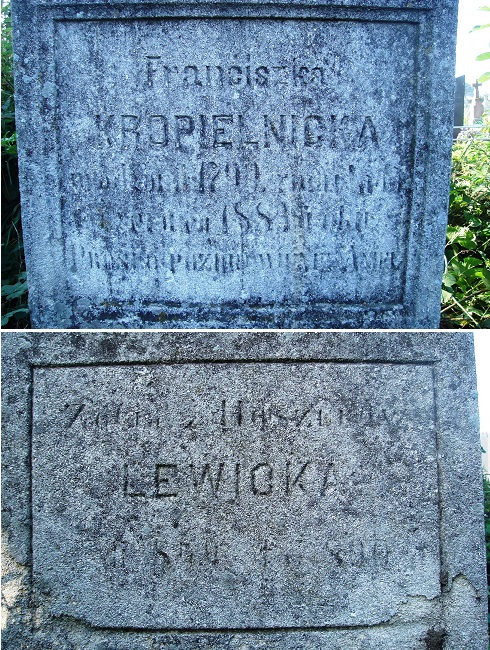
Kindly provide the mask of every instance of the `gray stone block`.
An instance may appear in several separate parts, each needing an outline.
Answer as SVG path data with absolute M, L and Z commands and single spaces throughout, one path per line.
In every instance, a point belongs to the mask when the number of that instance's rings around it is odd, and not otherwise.
M 291 328 L 438 328 L 449 179 L 454 85 L 453 69 L 457 0 L 342 0 L 334 6 L 316 3 L 220 2 L 72 3 L 17 0 L 13 3 L 17 114 L 23 218 L 33 327 L 64 328 L 240 327 Z
M 481 472 L 472 336 L 464 333 L 363 333 L 27 334 L 3 334 L 3 498 L 5 555 L 4 598 L 8 616 L 3 640 L 11 647 L 110 650 L 226 648 L 235 650 L 276 649 L 486 649 L 486 591 Z

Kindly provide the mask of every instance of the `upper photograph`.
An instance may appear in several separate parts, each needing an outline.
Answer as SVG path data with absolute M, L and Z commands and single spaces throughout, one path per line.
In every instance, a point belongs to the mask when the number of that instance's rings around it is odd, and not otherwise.
M 490 328 L 489 121 L 488 48 L 490 9 L 466 0 L 458 13 L 458 0 L 336 0 L 200 2 L 17 0 L 2 7 L 2 329 L 82 329 L 255 328 L 335 329 Z M 477 47 L 464 71 L 455 79 L 456 40 Z

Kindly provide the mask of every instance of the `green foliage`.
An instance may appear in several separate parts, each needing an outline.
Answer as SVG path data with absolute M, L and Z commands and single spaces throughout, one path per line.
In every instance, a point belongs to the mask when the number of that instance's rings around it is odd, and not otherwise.
M 490 60 L 490 52 L 485 52 L 478 56 L 477 56 L 476 60 L 479 61 Z M 482 75 L 481 75 L 478 81 L 481 83 L 483 83 L 490 80 L 490 72 L 486 72 Z M 470 31 L 478 31 L 478 30 L 490 28 L 490 23 L 476 26 Z M 490 11 L 490 7 L 488 6 L 478 8 L 482 11 Z
M 453 146 L 453 166 L 450 196 L 449 223 L 447 232 L 446 265 L 443 281 L 441 323 L 441 327 L 468 328 L 490 328 L 490 143 L 484 139 L 472 138 L 468 140 L 458 140 Z
M 477 136 L 456 141 L 453 148 L 453 162 L 446 250 L 446 266 L 443 278 L 441 327 L 458 328 L 490 328 L 490 141 L 490 127 L 488 123 Z M 490 51 L 478 55 L 477 60 L 484 61 L 490 60 Z M 478 79 L 481 83 L 490 80 L 490 72 L 486 72 Z M 472 31 L 490 28 L 490 23 L 475 26 Z M 479 10 L 490 11 L 490 6 L 483 6 Z
M 1 76 L 1 104 L 2 108 L 1 127 L 1 179 L 2 201 L 2 230 L 1 237 L 2 259 L 2 327 L 25 328 L 29 327 L 29 310 L 27 306 L 27 287 L 20 213 L 20 200 L 18 180 L 17 146 L 16 141 L 13 72 L 12 32 L 10 10 L 10 2 L 2 5 L 1 52 L 2 67 Z

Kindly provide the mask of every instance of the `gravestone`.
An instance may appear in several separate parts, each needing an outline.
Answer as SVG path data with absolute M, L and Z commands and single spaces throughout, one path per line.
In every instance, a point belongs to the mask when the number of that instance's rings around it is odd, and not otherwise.
M 486 650 L 486 591 L 481 466 L 472 342 L 471 334 L 404 333 L 362 333 L 28 334 L 12 333 L 3 336 L 4 466 L 2 474 L 6 556 L 4 585 L 7 619 L 3 639 L 11 648 L 85 650 L 289 649 Z
M 455 104 L 454 109 L 454 122 L 453 139 L 457 138 L 461 131 L 461 128 L 465 122 L 464 114 L 465 108 L 465 75 L 456 78 Z
M 483 124 L 483 119 L 482 121 L 484 110 L 483 100 L 479 93 L 479 89 L 481 85 L 477 79 L 473 86 L 475 89 L 475 103 L 473 109 L 473 124 Z
M 228 3 L 86 2 L 81 5 L 61 1 L 17 0 L 13 8 L 17 109 L 23 217 L 33 327 L 309 327 L 438 327 L 446 218 L 452 123 L 453 69 L 457 0 L 342 0 L 333 6 L 317 3 Z

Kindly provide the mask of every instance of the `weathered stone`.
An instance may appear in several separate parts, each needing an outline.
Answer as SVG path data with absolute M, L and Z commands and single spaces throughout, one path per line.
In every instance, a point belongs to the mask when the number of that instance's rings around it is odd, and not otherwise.
M 481 500 L 481 475 L 471 334 L 331 334 L 145 334 L 4 334 L 4 448 L 3 494 L 9 574 L 4 582 L 9 614 L 5 636 L 16 647 L 119 649 L 124 650 L 172 648 L 292 649 L 389 648 L 486 649 L 486 591 Z
M 34 327 L 438 327 L 452 123 L 453 61 L 457 0 L 379 0 L 344 1 L 331 8 L 312 3 L 297 5 L 190 3 L 71 4 L 18 0 L 14 7 L 17 108 L 24 223 L 32 316 Z

